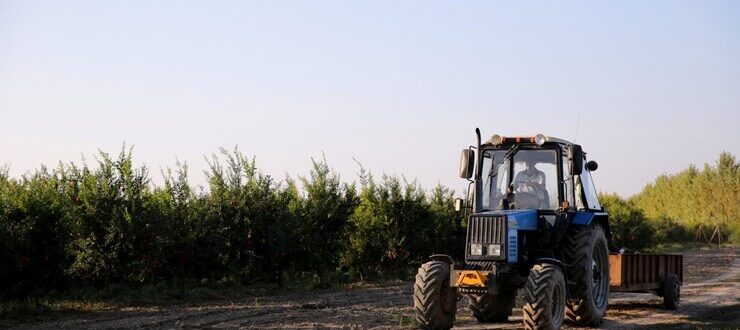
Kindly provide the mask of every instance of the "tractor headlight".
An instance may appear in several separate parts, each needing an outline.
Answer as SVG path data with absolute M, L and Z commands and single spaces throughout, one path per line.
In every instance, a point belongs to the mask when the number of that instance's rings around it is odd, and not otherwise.
M 546 137 L 542 134 L 537 134 L 534 138 L 535 143 L 540 146 L 546 142 Z
M 482 244 L 472 243 L 474 244 L 470 244 L 470 250 L 471 255 L 477 255 L 479 256 L 483 254 L 483 246 Z
M 495 134 L 495 136 L 494 134 L 490 140 L 490 143 L 493 145 L 500 145 L 503 141 L 503 139 L 501 135 Z
M 489 244 L 488 246 L 487 255 L 492 256 L 501 256 L 501 245 L 499 244 Z

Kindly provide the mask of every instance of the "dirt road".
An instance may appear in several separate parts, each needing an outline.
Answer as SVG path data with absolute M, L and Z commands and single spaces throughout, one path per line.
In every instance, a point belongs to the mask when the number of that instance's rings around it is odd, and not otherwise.
M 246 297 L 237 301 L 204 302 L 193 305 L 173 305 L 144 308 L 123 308 L 110 311 L 54 315 L 45 319 L 11 324 L 19 328 L 55 329 L 62 328 L 88 329 L 117 328 L 306 328 L 409 328 L 413 325 L 411 304 L 412 282 L 392 282 L 382 284 L 362 285 L 342 290 L 330 290 L 280 294 L 275 296 Z M 728 250 L 721 253 L 704 251 L 684 254 L 685 273 L 681 304 L 678 311 L 663 310 L 661 298 L 648 294 L 612 294 L 606 320 L 602 328 L 609 329 L 662 328 L 669 329 L 718 328 L 740 328 L 740 257 L 737 250 Z M 472 318 L 467 310 L 467 301 L 463 299 L 458 304 L 456 328 L 465 329 L 517 329 L 521 325 L 520 309 L 516 308 L 508 323 L 480 325 Z M 567 324 L 565 328 L 576 328 Z

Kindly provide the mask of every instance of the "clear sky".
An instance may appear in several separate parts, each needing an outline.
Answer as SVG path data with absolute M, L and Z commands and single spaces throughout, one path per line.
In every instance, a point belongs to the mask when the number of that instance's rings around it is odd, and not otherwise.
M 8 164 L 13 175 L 19 176 L 44 164 L 91 159 L 98 148 L 116 154 L 124 142 L 134 146 L 136 162 L 151 165 L 154 182 L 162 182 L 158 169 L 175 164 L 176 158 L 190 163 L 192 182 L 203 185 L 204 155 L 237 145 L 247 154 L 255 156 L 260 169 L 279 178 L 307 174 L 311 157 L 325 157 L 347 182 L 357 179 L 355 158 L 374 173 L 403 174 L 430 188 L 439 182 L 461 192 L 466 183 L 457 177 L 459 150 L 474 143 L 474 128 L 480 127 L 485 138 L 493 134 L 543 134 L 577 140 L 600 166 L 594 176 L 598 190 L 633 195 L 659 174 L 676 172 L 691 164 L 714 163 L 722 149 L 740 155 L 740 1 L 668 1 L 556 2 L 434 1 L 0 1 L 0 164 Z

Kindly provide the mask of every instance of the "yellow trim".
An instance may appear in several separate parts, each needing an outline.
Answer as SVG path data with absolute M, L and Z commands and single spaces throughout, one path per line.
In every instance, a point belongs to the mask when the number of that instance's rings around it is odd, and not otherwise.
M 460 271 L 457 273 L 456 284 L 455 286 L 462 287 L 471 287 L 469 286 L 478 287 L 485 287 L 489 276 L 488 272 L 474 271 L 470 271 L 466 270 L 464 271 Z

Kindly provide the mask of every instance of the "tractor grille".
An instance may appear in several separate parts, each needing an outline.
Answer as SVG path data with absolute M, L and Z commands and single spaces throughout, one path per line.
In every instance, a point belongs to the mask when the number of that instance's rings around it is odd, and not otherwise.
M 504 260 L 506 256 L 507 230 L 506 219 L 504 216 L 473 216 L 469 218 L 467 234 L 466 256 L 468 260 Z M 471 256 L 470 251 L 470 243 L 495 244 L 502 244 L 501 257 L 483 256 Z
M 504 216 L 486 217 L 474 216 L 470 218 L 468 226 L 468 234 L 467 239 L 469 243 L 495 243 L 502 244 L 506 242 L 506 220 Z

